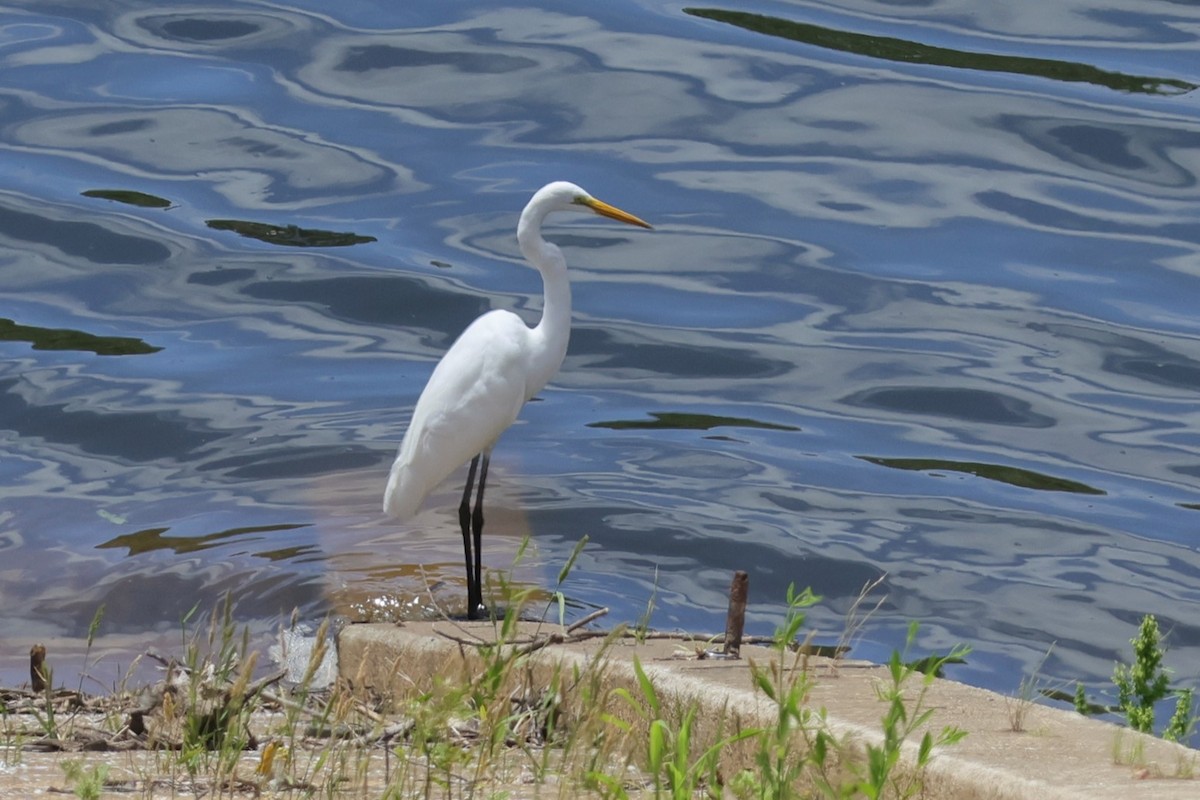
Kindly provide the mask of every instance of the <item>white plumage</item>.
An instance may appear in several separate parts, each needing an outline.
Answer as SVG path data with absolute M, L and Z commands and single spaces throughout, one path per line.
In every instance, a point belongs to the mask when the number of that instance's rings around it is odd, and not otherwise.
M 425 497 L 459 466 L 474 458 L 460 510 L 468 584 L 468 618 L 475 619 L 483 602 L 479 553 L 482 525 L 482 501 L 489 455 L 501 433 L 513 423 L 525 402 L 542 389 L 559 368 L 566 352 L 570 332 L 571 296 L 566 264 L 561 250 L 541 237 L 541 227 L 548 214 L 557 211 L 587 211 L 649 229 L 646 222 L 596 199 L 574 184 L 555 181 L 536 192 L 521 214 L 517 231 L 519 247 L 527 260 L 543 274 L 544 300 L 542 319 L 532 328 L 511 311 L 495 310 L 480 316 L 461 334 L 436 367 L 416 404 L 411 421 L 389 475 L 382 508 L 388 515 L 403 519 L 416 513 Z M 478 460 L 483 459 L 474 513 L 470 507 L 470 497 Z

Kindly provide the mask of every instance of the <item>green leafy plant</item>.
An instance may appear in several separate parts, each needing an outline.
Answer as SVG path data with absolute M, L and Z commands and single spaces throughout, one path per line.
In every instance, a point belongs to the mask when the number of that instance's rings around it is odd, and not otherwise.
M 944 726 L 938 734 L 927 729 L 920 738 L 914 771 L 898 776 L 896 770 L 904 743 L 921 728 L 926 726 L 935 709 L 927 706 L 927 695 L 941 668 L 947 664 L 961 662 L 970 652 L 970 647 L 959 645 L 944 656 L 933 657 L 932 662 L 920 662 L 930 668 L 922 670 L 912 663 L 906 664 L 900 652 L 894 651 L 887 665 L 890 682 L 879 690 L 880 697 L 887 705 L 882 721 L 883 743 L 866 745 L 867 765 L 854 789 L 870 800 L 877 800 L 890 790 L 891 796 L 905 798 L 916 796 L 922 791 L 921 774 L 932 758 L 934 749 L 955 743 L 967 736 L 965 731 L 953 725 Z M 914 697 L 906 700 L 905 694 L 906 684 L 917 675 L 921 675 L 921 684 Z M 909 627 L 905 651 L 911 647 L 919 630 L 919 623 L 913 622 Z
M 1133 730 L 1145 733 L 1152 733 L 1154 722 L 1154 704 L 1169 696 L 1169 673 L 1161 666 L 1165 653 L 1161 645 L 1161 636 L 1155 616 L 1147 614 L 1143 618 L 1137 636 L 1130 640 L 1134 651 L 1134 662 L 1130 665 L 1117 664 L 1114 670 L 1113 680 L 1118 690 L 1118 705 L 1125 714 L 1129 725 Z
M 1190 736 L 1196 726 L 1196 718 L 1194 710 L 1194 689 L 1188 688 L 1178 692 L 1175 710 L 1163 733 L 1163 738 L 1172 741 L 1184 741 Z
M 798 593 L 793 582 L 788 588 L 786 598 L 787 608 L 783 624 L 777 627 L 773 634 L 773 645 L 780 656 L 785 650 L 798 646 L 799 642 L 799 633 L 807 618 L 807 609 L 818 603 L 821 599 L 820 595 L 815 595 L 809 587 Z
M 1073 704 L 1076 711 L 1082 715 L 1087 716 L 1091 714 L 1091 705 L 1087 699 L 1086 690 L 1082 682 L 1076 682 L 1075 691 L 1073 695 Z
M 1194 690 L 1190 688 L 1175 691 L 1170 684 L 1170 672 L 1164 665 L 1166 651 L 1162 643 L 1162 636 L 1155 615 L 1147 614 L 1142 619 L 1136 636 L 1130 640 L 1133 650 L 1133 662 L 1129 664 L 1115 664 L 1112 683 L 1117 687 L 1118 703 L 1114 709 L 1089 703 L 1083 683 L 1077 683 L 1073 699 L 1075 708 L 1079 713 L 1088 715 L 1113 711 L 1123 713 L 1131 730 L 1143 733 L 1153 733 L 1155 720 L 1155 705 L 1173 695 L 1177 698 L 1174 711 L 1162 733 L 1162 738 L 1173 741 L 1181 741 L 1190 737 L 1196 726 Z
M 107 764 L 100 763 L 86 769 L 82 762 L 77 760 L 68 760 L 61 763 L 61 767 L 67 780 L 72 786 L 73 793 L 81 800 L 99 800 L 105 787 L 109 768 Z
M 706 788 L 712 796 L 720 797 L 718 770 L 721 752 L 733 743 L 758 735 L 758 729 L 746 729 L 718 740 L 698 754 L 693 754 L 692 740 L 698 707 L 698 703 L 690 702 L 675 725 L 665 718 L 664 709 L 656 690 L 638 658 L 634 655 L 633 666 L 640 693 L 638 698 L 620 688 L 615 693 L 624 699 L 636 713 L 649 723 L 645 749 L 645 764 L 654 788 L 655 799 L 666 796 L 676 800 L 688 800 Z M 627 796 L 619 786 L 609 782 L 610 795 L 623 798 Z
M 797 641 L 810 607 L 821 599 L 807 589 L 797 594 L 793 585 L 788 591 L 786 616 L 772 638 L 776 657 L 767 668 L 750 663 L 754 686 L 776 705 L 774 723 L 759 732 L 755 772 L 743 771 L 730 783 L 736 797 L 744 799 L 775 800 L 812 796 L 807 783 L 824 798 L 908 798 L 921 794 L 923 773 L 938 748 L 956 743 L 967 734 L 951 724 L 936 732 L 927 728 L 935 709 L 929 706 L 927 695 L 943 666 L 963 661 L 970 649 L 961 645 L 947 654 L 913 661 L 904 660 L 918 633 L 918 625 L 910 625 L 905 651 L 895 651 L 886 667 L 890 681 L 878 691 L 886 706 L 881 722 L 882 741 L 857 748 L 854 743 L 841 741 L 830 733 L 824 709 L 813 709 L 807 702 L 814 683 L 807 665 L 807 647 Z M 921 736 L 912 768 L 898 769 L 904 744 L 920 732 Z M 920 685 L 915 694 L 909 689 L 910 682 L 920 679 Z M 788 652 L 795 653 L 790 668 L 786 666 Z
M 831 739 L 824 726 L 823 713 L 810 710 L 806 704 L 812 686 L 808 671 L 803 666 L 807 657 L 799 641 L 799 634 L 807 619 L 807 610 L 822 599 L 807 587 L 799 593 L 791 583 L 786 596 L 787 608 L 783 622 L 773 631 L 772 644 L 775 657 L 766 668 L 750 661 L 751 678 L 755 687 L 774 703 L 775 715 L 771 725 L 761 731 L 755 756 L 758 774 L 752 777 L 747 774 L 739 776 L 739 790 L 752 797 L 785 799 L 792 796 L 798 777 L 811 765 L 818 773 L 823 771 L 829 754 Z M 802 743 L 807 752 L 796 752 Z M 796 731 L 802 731 L 802 739 L 797 740 Z M 792 663 L 790 669 L 786 667 L 790 655 Z

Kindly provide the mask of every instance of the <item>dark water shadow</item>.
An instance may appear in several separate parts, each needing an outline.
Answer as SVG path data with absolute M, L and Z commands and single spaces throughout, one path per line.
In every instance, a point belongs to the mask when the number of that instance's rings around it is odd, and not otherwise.
M 378 240 L 374 237 L 361 235 L 350 232 L 336 232 L 318 229 L 301 228 L 295 225 L 277 225 L 259 222 L 223 219 L 206 220 L 207 227 L 215 230 L 232 231 L 244 237 L 254 239 L 278 246 L 295 247 L 341 247 L 374 242 Z
M 964 421 L 1033 428 L 1050 428 L 1056 424 L 1054 418 L 1035 412 L 1028 402 L 998 392 L 975 389 L 913 386 L 915 387 L 891 387 L 862 390 L 842 399 L 846 405 L 912 414 L 928 415 Z
M 305 524 L 278 524 L 274 525 L 240 527 L 217 532 L 195 536 L 164 536 L 171 529 L 167 527 L 152 528 L 118 536 L 96 545 L 97 549 L 127 548 L 127 556 L 134 556 L 158 550 L 171 550 L 175 555 L 197 552 L 213 548 L 230 539 L 238 539 L 258 534 L 265 534 L 296 530 L 309 526 Z
M 156 411 L 113 411 L 98 407 L 83 408 L 72 402 L 33 403 L 20 393 L 21 379 L 0 380 L 0 425 L 21 437 L 75 446 L 82 452 L 116 458 L 129 463 L 161 461 L 180 463 L 194 459 L 197 453 L 219 437 L 200 423 L 181 414 Z
M 159 352 L 164 348 L 151 345 L 140 339 L 129 337 L 100 336 L 77 330 L 39 327 L 19 324 L 10 319 L 0 318 L 0 341 L 29 342 L 34 350 L 43 350 L 91 352 L 102 356 L 151 354 Z
M 1083 483 L 1044 474 L 1021 468 L 994 464 L 936 459 L 902 458 L 885 458 L 860 455 L 856 457 L 864 461 L 881 466 L 902 470 L 926 472 L 953 472 L 962 473 L 1023 488 L 1045 491 L 1066 492 L 1091 495 L 1106 495 L 1104 491 Z
M 145 265 L 162 263 L 169 259 L 172 250 L 161 243 L 152 239 L 113 232 L 97 223 L 50 219 L 40 215 L 0 205 L 0 233 L 19 241 L 50 245 L 66 255 L 97 264 L 128 264 Z
M 617 430 L 644 430 L 649 429 L 672 430 L 708 430 L 718 427 L 752 428 L 783 431 L 799 431 L 797 427 L 737 417 L 679 412 L 649 412 L 650 420 L 612 420 L 587 423 L 587 427 Z
M 241 288 L 242 294 L 259 299 L 306 303 L 325 309 L 326 313 L 339 320 L 370 325 L 401 326 L 411 330 L 437 332 L 437 341 L 447 345 L 474 319 L 487 310 L 488 301 L 459 289 L 448 289 L 419 278 L 397 275 L 388 277 L 354 276 L 305 280 L 275 280 L 250 283 Z
M 150 194 L 133 190 L 105 189 L 94 189 L 81 192 L 82 196 L 91 198 L 108 200 L 138 207 L 149 208 L 168 208 L 173 204 L 170 200 Z
M 1180 94 L 1195 89 L 1196 85 L 1177 79 L 1130 75 L 1102 70 L 1087 64 L 1058 60 L 965 51 L 928 45 L 904 39 L 851 32 L 759 14 L 712 8 L 684 8 L 684 14 L 733 25 L 746 30 L 828 49 L 894 62 L 1033 76 L 1062 82 L 1084 82 L 1124 92 L 1152 94 Z

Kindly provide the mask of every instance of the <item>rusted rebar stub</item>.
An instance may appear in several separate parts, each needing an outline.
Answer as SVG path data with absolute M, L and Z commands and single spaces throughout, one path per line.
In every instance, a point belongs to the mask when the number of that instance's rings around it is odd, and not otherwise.
M 742 641 L 748 592 L 748 575 L 747 571 L 737 570 L 734 575 L 730 589 L 723 651 L 725 655 L 734 658 L 740 658 L 740 648 Z
M 43 644 L 37 643 L 30 649 L 30 672 L 31 688 L 33 692 L 38 693 L 45 691 L 46 687 L 46 678 L 45 667 L 46 649 Z

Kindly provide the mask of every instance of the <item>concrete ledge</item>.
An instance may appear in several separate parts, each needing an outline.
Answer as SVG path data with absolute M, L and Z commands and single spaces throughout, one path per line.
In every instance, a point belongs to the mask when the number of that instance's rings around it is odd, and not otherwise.
M 929 725 L 936 731 L 953 724 L 968 731 L 966 739 L 939 751 L 925 774 L 926 800 L 1167 800 L 1200 797 L 1200 752 L 1062 710 L 1033 705 L 1026 710 L 1023 732 L 1013 732 L 1009 715 L 1017 700 L 951 681 L 936 680 L 925 700 L 935 711 Z M 589 642 L 552 645 L 529 656 L 526 668 L 514 671 L 541 689 L 555 676 L 589 676 L 593 683 L 586 699 L 568 697 L 565 703 L 595 702 L 620 686 L 640 697 L 631 660 L 636 653 L 664 704 L 664 717 L 678 716 L 693 701 L 700 706 L 692 747 L 694 753 L 737 728 L 772 723 L 774 705 L 752 687 L 748 659 L 765 666 L 775 657 L 769 648 L 743 647 L 743 661 L 697 660 L 690 645 L 669 641 Z M 453 638 L 492 641 L 496 630 L 490 622 L 350 625 L 338 637 L 340 674 L 358 690 L 369 691 L 396 705 L 433 686 L 438 677 L 471 677 L 483 664 L 474 650 Z M 888 680 L 885 668 L 854 661 L 836 666 L 816 657 L 808 663 L 814 684 L 808 702 L 813 709 L 825 708 L 829 731 L 853 742 L 880 741 L 884 708 L 875 688 Z M 729 747 L 722 769 L 727 776 L 753 764 L 751 747 Z M 555 626 L 522 625 L 522 633 L 551 632 Z M 619 714 L 624 704 L 615 702 L 609 710 Z M 640 725 L 635 714 L 625 719 Z

